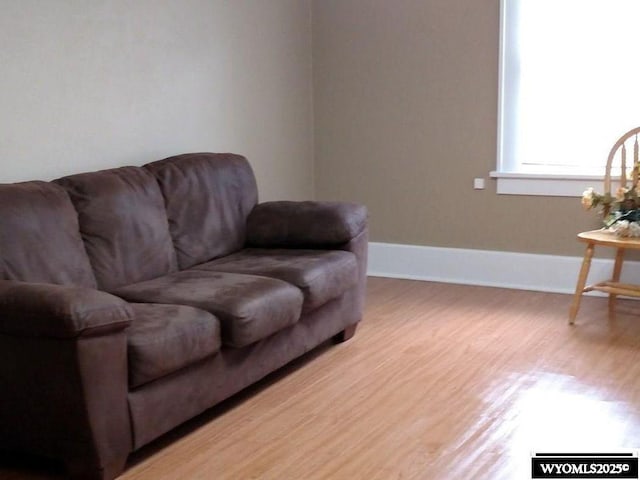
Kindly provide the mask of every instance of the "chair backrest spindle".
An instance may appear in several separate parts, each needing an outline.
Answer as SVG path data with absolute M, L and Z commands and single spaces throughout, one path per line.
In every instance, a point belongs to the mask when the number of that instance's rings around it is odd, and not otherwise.
M 634 162 L 632 172 L 632 179 L 633 185 L 635 188 L 638 184 L 638 161 L 639 163 L 638 157 L 639 151 L 638 136 L 636 133 L 634 143 Z
M 640 153 L 640 148 L 638 140 L 638 134 L 640 134 L 640 127 L 636 127 L 622 135 L 615 143 L 611 149 L 608 157 L 605 171 L 604 184 L 604 193 L 616 197 L 616 192 L 612 192 L 612 179 L 611 175 L 614 164 L 617 156 L 620 160 L 620 186 L 627 188 L 638 188 L 640 173 L 638 168 Z M 630 178 L 627 173 L 627 151 L 626 142 L 632 137 L 634 138 L 633 151 L 633 164 L 631 170 Z M 603 212 L 605 218 L 610 214 L 610 205 L 604 205 Z M 627 184 L 627 179 L 632 183 L 629 187 Z
M 627 181 L 626 172 L 626 147 L 624 143 L 623 143 L 621 147 L 621 166 L 620 183 L 621 187 L 626 187 L 626 179 Z

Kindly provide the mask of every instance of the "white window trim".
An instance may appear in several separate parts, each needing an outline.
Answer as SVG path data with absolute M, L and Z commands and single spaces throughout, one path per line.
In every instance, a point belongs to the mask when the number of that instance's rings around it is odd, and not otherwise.
M 604 184 L 603 176 L 552 174 L 533 174 L 492 171 L 489 175 L 497 180 L 497 194 L 516 195 L 545 196 L 580 197 L 587 188 L 592 187 L 597 191 L 603 192 Z

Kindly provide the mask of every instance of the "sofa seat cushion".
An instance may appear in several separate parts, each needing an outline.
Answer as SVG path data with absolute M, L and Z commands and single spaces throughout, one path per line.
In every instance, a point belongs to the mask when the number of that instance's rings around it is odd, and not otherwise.
M 132 302 L 187 305 L 201 309 L 213 314 L 221 321 L 222 339 L 224 344 L 234 347 L 242 347 L 262 339 L 296 322 L 300 316 L 303 299 L 302 292 L 294 286 L 280 280 L 251 275 L 217 272 L 186 270 L 117 289 L 112 293 Z
M 187 306 L 156 304 L 135 304 L 130 304 L 134 312 L 134 318 L 127 331 L 129 374 L 129 386 L 134 388 L 183 368 L 218 352 L 221 345 L 220 323 L 216 317 L 206 311 Z
M 193 267 L 193 269 L 211 271 L 227 272 L 259 275 L 279 279 L 292 284 L 301 289 L 304 295 L 304 307 L 307 311 L 318 307 L 330 300 L 337 297 L 356 284 L 358 276 L 358 267 L 355 255 L 351 252 L 335 250 L 270 249 L 248 248 L 234 254 Z

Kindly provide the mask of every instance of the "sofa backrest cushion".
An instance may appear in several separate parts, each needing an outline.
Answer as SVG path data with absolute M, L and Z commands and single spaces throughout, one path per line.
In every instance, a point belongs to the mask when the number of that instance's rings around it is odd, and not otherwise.
M 7 280 L 15 280 L 28 282 L 49 283 L 94 288 L 96 283 L 80 234 L 76 212 L 66 192 L 60 187 L 51 183 L 35 181 L 21 183 L 0 185 L 0 278 Z
M 256 181 L 252 170 L 247 160 L 243 156 L 231 154 L 194 153 L 172 157 L 145 165 L 147 169 L 155 175 L 165 198 L 170 229 L 177 254 L 179 267 L 183 269 L 236 251 L 243 247 L 245 241 L 247 216 L 258 201 Z
M 80 229 L 99 288 L 108 291 L 118 287 L 157 277 L 177 270 L 177 262 L 169 231 L 163 197 L 155 178 L 146 170 L 140 167 L 122 167 L 113 169 L 69 176 L 54 181 L 66 189 L 78 213 Z

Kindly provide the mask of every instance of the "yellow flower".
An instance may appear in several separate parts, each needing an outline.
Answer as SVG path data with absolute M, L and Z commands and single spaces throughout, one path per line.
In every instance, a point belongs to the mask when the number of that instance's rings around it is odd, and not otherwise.
M 625 200 L 626 196 L 630 189 L 622 186 L 617 189 L 616 194 L 616 201 L 621 202 Z
M 590 187 L 583 192 L 583 193 L 581 202 L 584 209 L 587 210 L 591 209 L 593 207 L 594 199 L 594 191 L 593 187 Z

